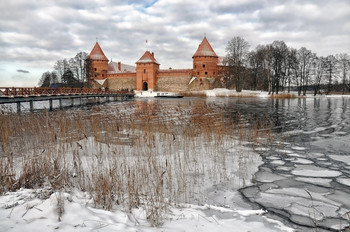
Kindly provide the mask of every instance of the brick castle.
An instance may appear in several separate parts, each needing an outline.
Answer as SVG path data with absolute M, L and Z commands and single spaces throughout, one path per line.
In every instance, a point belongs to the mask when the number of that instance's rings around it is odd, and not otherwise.
M 216 87 L 220 87 L 220 74 L 223 69 L 223 65 L 221 64 L 222 58 L 218 57 L 205 36 L 193 56 L 193 69 L 159 69 L 160 64 L 155 58 L 154 52 L 146 51 L 136 63 L 136 66 L 128 65 L 118 62 L 109 61 L 97 41 L 89 56 L 92 68 L 92 77 L 96 83 L 114 90 L 123 89 L 148 90 L 151 89 L 155 91 L 183 91 L 196 90 L 211 89 Z

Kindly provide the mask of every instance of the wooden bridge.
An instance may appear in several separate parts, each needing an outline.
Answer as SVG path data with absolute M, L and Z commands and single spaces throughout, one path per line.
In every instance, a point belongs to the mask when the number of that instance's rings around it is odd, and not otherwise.
M 74 99 L 78 99 L 81 106 L 82 102 L 82 99 L 93 99 L 93 103 L 99 103 L 101 98 L 105 98 L 107 102 L 112 100 L 117 101 L 118 99 L 122 100 L 126 100 L 134 97 L 134 93 L 130 91 L 114 91 L 103 89 L 81 88 L 20 88 L 14 87 L 10 88 L 6 87 L 0 87 L 0 104 L 4 104 L 17 103 L 17 112 L 21 112 L 21 103 L 25 102 L 29 102 L 30 111 L 34 111 L 34 106 L 33 102 L 38 101 L 49 101 L 49 109 L 53 111 L 53 100 L 59 100 L 59 107 L 63 109 L 62 99 L 70 99 L 70 106 L 74 106 Z

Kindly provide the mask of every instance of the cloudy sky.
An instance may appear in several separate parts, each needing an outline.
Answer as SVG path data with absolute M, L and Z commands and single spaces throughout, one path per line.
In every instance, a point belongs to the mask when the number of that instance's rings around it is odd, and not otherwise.
M 66 0 L 0 0 L 0 87 L 9 86 L 33 86 L 37 85 L 42 73 L 48 70 L 53 70 L 53 65 L 56 60 L 73 57 L 80 51 L 90 52 L 97 39 L 108 58 L 128 64 L 134 64 L 147 49 L 155 52 L 155 56 L 163 69 L 171 68 L 192 68 L 192 57 L 205 34 L 218 55 L 224 56 L 226 43 L 235 36 L 241 36 L 254 48 L 259 44 L 271 43 L 275 40 L 283 40 L 289 46 L 296 48 L 305 47 L 322 56 L 340 53 L 350 53 L 350 0 L 208 0 L 204 1 L 184 0 L 146 0 L 142 1 L 102 0 L 86 0 L 82 1 Z M 148 40 L 148 48 L 145 41 Z

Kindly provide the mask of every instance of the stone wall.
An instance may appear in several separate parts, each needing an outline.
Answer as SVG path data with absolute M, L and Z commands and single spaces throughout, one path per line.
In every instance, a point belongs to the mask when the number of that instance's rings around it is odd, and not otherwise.
M 104 86 L 104 87 L 108 87 L 111 90 L 120 90 L 124 89 L 135 90 L 136 88 L 136 77 L 131 77 L 127 78 L 109 78 L 105 81 Z
M 183 76 L 179 76 L 177 77 L 171 76 L 163 76 L 159 77 L 156 86 L 156 91 L 164 91 L 175 92 L 188 91 L 188 85 L 191 79 L 191 75 L 187 75 Z
M 195 77 L 191 80 L 191 82 L 188 86 L 188 90 L 191 91 L 208 90 L 216 88 L 222 88 L 220 80 L 217 78 L 196 77 Z

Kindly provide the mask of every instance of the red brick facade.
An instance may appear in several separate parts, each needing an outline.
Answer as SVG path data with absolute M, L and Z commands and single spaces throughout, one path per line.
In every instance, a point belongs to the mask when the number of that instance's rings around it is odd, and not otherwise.
M 153 53 L 146 51 L 140 59 L 136 63 L 136 67 L 120 63 L 110 62 L 104 54 L 97 41 L 89 56 L 92 61 L 93 77 L 94 79 L 99 80 L 121 78 L 136 78 L 136 90 L 146 90 L 151 89 L 156 90 L 157 82 L 160 77 L 183 77 L 188 76 L 200 78 L 218 78 L 220 68 L 218 63 L 219 61 L 218 57 L 206 38 L 204 38 L 193 56 L 193 69 L 173 69 L 163 70 L 159 69 L 160 65 L 155 58 Z

